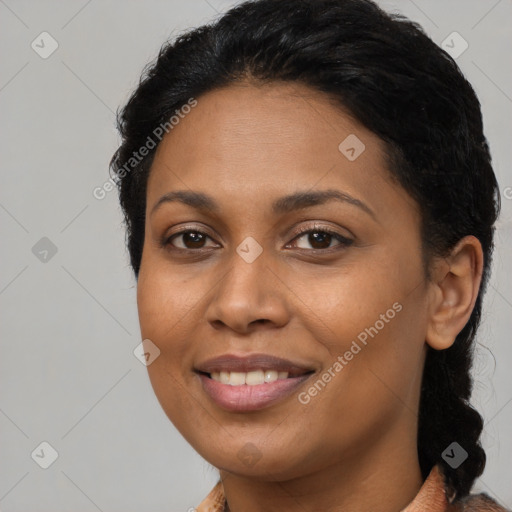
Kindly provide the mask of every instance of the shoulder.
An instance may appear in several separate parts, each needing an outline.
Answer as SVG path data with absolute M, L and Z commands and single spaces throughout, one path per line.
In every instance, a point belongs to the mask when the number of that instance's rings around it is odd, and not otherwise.
M 458 506 L 457 511 L 466 512 L 511 512 L 510 510 L 503 507 L 485 493 L 480 493 L 482 494 L 469 495 L 464 498 L 458 502 Z

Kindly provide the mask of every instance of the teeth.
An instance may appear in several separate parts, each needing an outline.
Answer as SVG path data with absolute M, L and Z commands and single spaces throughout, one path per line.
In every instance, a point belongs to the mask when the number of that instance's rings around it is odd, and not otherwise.
M 264 372 L 261 370 L 255 370 L 257 371 L 252 371 L 245 374 L 245 384 L 250 385 L 257 385 L 262 384 L 265 382 L 264 377 Z
M 278 380 L 282 380 L 288 378 L 288 372 L 269 370 L 256 370 L 248 372 L 212 372 L 211 377 L 212 379 L 222 383 L 234 386 L 247 385 L 251 386 L 274 382 Z
M 279 372 L 271 370 L 268 370 L 264 372 L 264 381 L 267 382 L 272 382 L 279 379 L 279 374 L 285 375 L 285 376 L 280 378 L 287 378 L 288 374 L 287 372 Z
M 245 384 L 246 374 L 242 372 L 230 372 L 229 380 L 228 384 L 233 386 L 237 386 Z

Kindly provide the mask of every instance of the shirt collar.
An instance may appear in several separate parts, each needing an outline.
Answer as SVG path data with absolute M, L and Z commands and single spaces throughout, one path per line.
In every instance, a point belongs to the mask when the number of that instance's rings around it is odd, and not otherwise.
M 442 475 L 438 466 L 436 464 L 433 468 L 414 499 L 409 505 L 400 512 L 445 512 L 449 509 Z M 226 504 L 222 482 L 219 480 L 210 492 L 197 508 L 197 512 L 224 512 Z

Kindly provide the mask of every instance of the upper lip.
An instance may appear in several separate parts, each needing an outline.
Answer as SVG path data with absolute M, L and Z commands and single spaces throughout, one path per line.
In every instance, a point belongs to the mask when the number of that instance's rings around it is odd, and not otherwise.
M 255 370 L 271 370 L 287 372 L 293 375 L 301 375 L 306 373 L 313 372 L 312 368 L 278 357 L 260 353 L 242 356 L 231 354 L 226 354 L 213 358 L 207 360 L 195 366 L 195 370 L 201 372 L 210 374 L 214 372 L 247 372 Z

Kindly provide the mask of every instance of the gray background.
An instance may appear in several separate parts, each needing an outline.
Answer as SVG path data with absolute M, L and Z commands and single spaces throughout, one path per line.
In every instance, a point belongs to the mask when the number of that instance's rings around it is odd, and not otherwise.
M 161 409 L 151 388 L 145 367 L 132 354 L 140 340 L 135 299 L 135 283 L 129 268 L 116 192 L 112 190 L 102 201 L 94 198 L 91 191 L 108 179 L 107 164 L 119 141 L 114 128 L 114 113 L 135 86 L 144 65 L 155 56 L 164 40 L 187 28 L 207 22 L 236 2 L 219 0 L 73 1 L 0 0 L 0 56 L 1 167 L 0 210 L 2 253 L 0 281 L 1 339 L 0 431 L 1 435 L 0 509 L 4 512 L 183 511 L 197 505 L 216 480 L 217 471 L 204 461 L 181 438 Z M 512 0 L 400 0 L 380 2 L 385 9 L 400 11 L 421 24 L 439 45 L 455 30 L 470 44 L 457 61 L 478 93 L 504 204 L 496 239 L 497 252 L 476 354 L 474 401 L 486 419 L 483 441 L 488 454 L 488 466 L 476 486 L 512 507 L 512 381 L 510 376 L 512 316 L 512 200 L 511 145 L 512 75 L 510 67 Z M 60 47 L 44 60 L 30 46 L 43 30 L 49 32 Z M 45 440 L 60 454 L 48 469 L 42 469 L 30 455 Z M 49 451 L 44 449 L 35 460 L 49 460 Z M 46 236 L 58 250 L 54 256 L 47 241 L 38 242 Z

